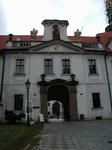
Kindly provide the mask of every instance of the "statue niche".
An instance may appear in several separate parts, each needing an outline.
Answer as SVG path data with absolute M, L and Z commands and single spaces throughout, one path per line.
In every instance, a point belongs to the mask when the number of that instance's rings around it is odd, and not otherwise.
M 53 28 L 53 33 L 52 31 L 53 39 L 60 39 L 60 35 L 58 25 L 54 25 Z

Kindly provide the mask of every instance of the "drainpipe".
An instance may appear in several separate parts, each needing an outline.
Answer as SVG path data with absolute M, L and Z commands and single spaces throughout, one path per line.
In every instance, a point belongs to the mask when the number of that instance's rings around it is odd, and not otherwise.
M 4 76 L 5 64 L 5 55 L 1 56 L 3 57 L 3 61 L 2 72 L 1 81 L 1 85 L 0 98 L 0 102 L 2 102 L 3 89 Z
M 112 110 L 112 97 L 110 84 L 109 77 L 109 75 L 107 66 L 106 57 L 107 59 L 106 55 L 107 57 L 106 53 L 104 56 L 104 60 L 106 69 L 107 80 L 109 92 L 110 99 L 111 107 L 111 112 Z

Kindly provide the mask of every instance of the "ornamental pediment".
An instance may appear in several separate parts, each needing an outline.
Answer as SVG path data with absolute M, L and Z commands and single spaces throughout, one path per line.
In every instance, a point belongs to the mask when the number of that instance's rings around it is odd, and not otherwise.
M 29 47 L 29 52 L 33 52 L 38 53 L 36 52 L 41 53 L 83 53 L 85 52 L 83 48 L 80 47 L 69 42 L 64 41 L 60 40 L 54 40 L 50 41 L 44 42 L 43 43 L 36 45 L 30 48 Z

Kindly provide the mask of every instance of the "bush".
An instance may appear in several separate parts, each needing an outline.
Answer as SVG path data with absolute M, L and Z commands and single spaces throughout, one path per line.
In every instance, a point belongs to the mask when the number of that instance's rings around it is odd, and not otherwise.
M 15 124 L 17 120 L 18 121 L 22 121 L 20 120 L 25 117 L 25 114 L 23 113 L 18 114 L 18 115 L 12 111 L 5 110 L 5 119 L 8 123 L 13 124 Z

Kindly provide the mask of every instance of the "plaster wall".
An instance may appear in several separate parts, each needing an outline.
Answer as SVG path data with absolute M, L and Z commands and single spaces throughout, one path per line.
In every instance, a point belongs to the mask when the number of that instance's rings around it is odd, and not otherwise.
M 103 118 L 110 118 L 111 115 L 110 100 L 108 89 L 106 74 L 105 72 L 104 57 L 100 55 L 98 56 L 92 56 L 76 54 L 51 54 L 47 53 L 49 54 L 29 54 L 31 55 L 26 54 L 22 55 L 14 54 L 12 55 L 10 54 L 6 56 L 5 70 L 4 89 L 3 93 L 3 97 L 4 111 L 6 107 L 10 110 L 14 110 L 14 95 L 17 94 L 23 94 L 24 98 L 24 108 L 25 110 L 26 92 L 25 86 L 24 83 L 28 77 L 31 83 L 30 92 L 30 98 L 33 102 L 33 107 L 37 107 L 35 114 L 40 112 L 40 88 L 37 84 L 37 82 L 41 81 L 40 75 L 44 73 L 44 59 L 48 58 L 52 58 L 53 60 L 53 74 L 51 75 L 46 75 L 46 80 L 48 81 L 59 78 L 64 79 L 69 81 L 71 80 L 70 75 L 63 75 L 62 72 L 62 59 L 70 59 L 71 73 L 75 74 L 76 76 L 75 80 L 80 82 L 79 83 L 77 87 L 77 98 L 78 112 L 78 116 L 80 116 L 80 114 L 84 114 L 86 120 L 87 119 L 95 119 L 96 116 L 101 116 L 101 114 Z M 15 62 L 16 58 L 24 58 L 25 60 L 25 73 L 23 76 L 19 76 L 15 75 Z M 98 74 L 92 76 L 88 74 L 88 58 L 96 58 L 96 62 Z M 92 93 L 95 93 L 93 92 L 98 92 L 100 93 L 101 103 L 102 108 L 100 109 L 92 109 L 93 104 L 92 103 Z M 35 118 L 36 120 L 36 115 Z

